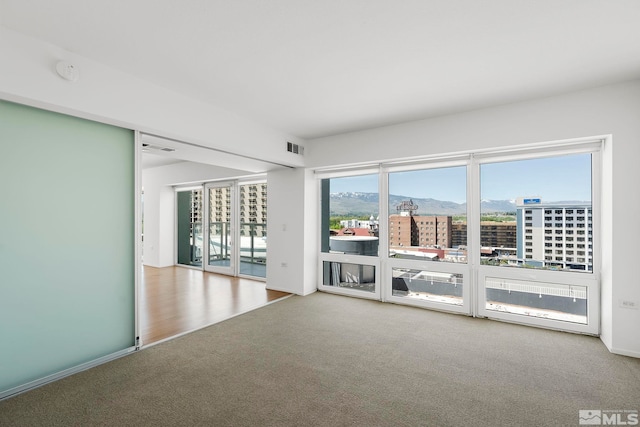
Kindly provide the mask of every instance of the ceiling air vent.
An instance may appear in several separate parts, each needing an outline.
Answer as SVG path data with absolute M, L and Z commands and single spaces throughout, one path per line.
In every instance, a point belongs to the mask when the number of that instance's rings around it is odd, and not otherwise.
M 288 142 L 287 143 L 287 151 L 296 154 L 303 155 L 304 153 L 304 147 L 294 143 Z

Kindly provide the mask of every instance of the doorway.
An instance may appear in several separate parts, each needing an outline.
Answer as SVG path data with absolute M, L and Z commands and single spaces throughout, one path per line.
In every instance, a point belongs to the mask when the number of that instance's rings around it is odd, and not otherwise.
M 208 183 L 195 187 L 176 189 L 176 264 L 221 274 L 254 278 L 262 280 L 266 279 L 267 236 L 267 183 L 263 180 L 257 181 L 231 181 Z

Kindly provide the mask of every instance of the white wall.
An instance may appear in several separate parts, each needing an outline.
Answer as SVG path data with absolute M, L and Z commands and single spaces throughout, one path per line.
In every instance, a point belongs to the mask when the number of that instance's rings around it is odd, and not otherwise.
M 143 264 L 154 267 L 163 267 L 175 265 L 175 195 L 174 184 L 182 184 L 243 176 L 246 172 L 197 163 L 187 162 L 146 169 L 142 172 L 142 183 L 144 190 L 144 229 Z
M 640 80 L 626 83 L 596 88 L 569 94 L 392 126 L 384 127 L 308 141 L 306 150 L 307 166 L 318 167 L 351 163 L 355 164 L 403 158 L 501 147 L 602 135 L 612 135 L 612 143 L 605 148 L 603 169 L 602 268 L 602 340 L 612 352 L 640 357 L 640 334 L 636 331 L 640 321 L 640 310 L 619 307 L 622 300 L 632 301 L 640 306 L 640 280 L 635 269 L 637 254 L 635 242 L 640 234 L 640 221 L 634 220 L 636 212 L 640 212 L 640 200 L 637 196 L 637 186 L 640 181 L 640 169 L 637 165 L 640 155 Z M 292 240 L 290 248 L 283 248 L 289 255 L 303 251 L 303 242 Z M 296 194 L 296 200 L 303 203 L 302 195 Z M 283 181 L 280 185 L 300 185 Z
M 267 161 L 293 166 L 303 166 L 303 157 L 286 152 L 286 141 L 301 143 L 300 139 L 252 122 L 233 113 L 200 101 L 192 99 L 59 48 L 0 26 L 0 50 L 2 54 L 2 66 L 0 70 L 0 98 L 55 111 L 215 148 Z M 60 60 L 68 60 L 80 69 L 80 78 L 75 84 L 64 80 L 55 73 L 55 64 Z
M 317 234 L 318 229 L 315 221 L 317 214 L 317 186 L 312 177 L 311 171 L 302 169 L 273 170 L 267 174 L 268 194 L 267 216 L 268 220 L 267 230 L 268 242 L 267 271 L 267 288 L 303 295 L 315 292 L 317 280 L 316 264 Z

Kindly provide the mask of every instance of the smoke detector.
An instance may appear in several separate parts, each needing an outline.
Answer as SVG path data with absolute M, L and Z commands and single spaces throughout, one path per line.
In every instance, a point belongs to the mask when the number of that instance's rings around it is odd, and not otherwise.
M 59 76 L 64 79 L 71 82 L 76 82 L 79 77 L 79 71 L 78 67 L 68 62 L 64 61 L 59 61 L 56 65 L 56 70 Z

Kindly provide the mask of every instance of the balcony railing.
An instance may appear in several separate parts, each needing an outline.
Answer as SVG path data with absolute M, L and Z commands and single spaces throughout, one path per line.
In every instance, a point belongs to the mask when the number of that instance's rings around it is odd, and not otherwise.
M 240 224 L 240 261 L 253 264 L 266 264 L 267 242 L 266 238 L 267 232 L 267 223 L 256 223 L 244 222 Z

